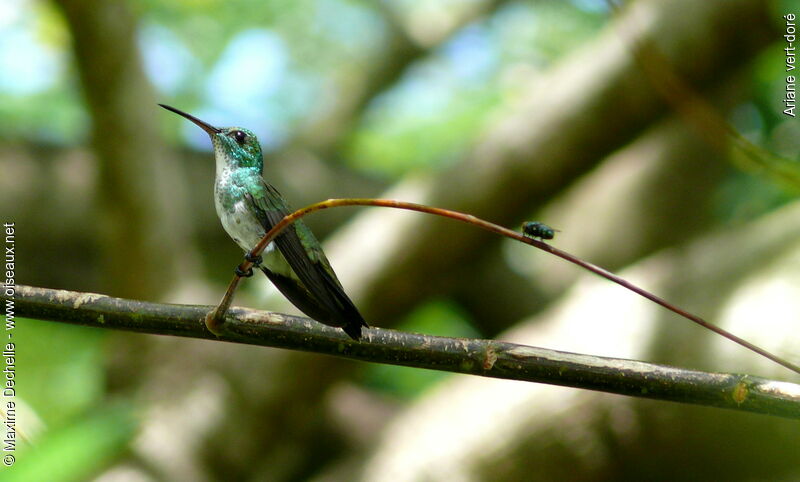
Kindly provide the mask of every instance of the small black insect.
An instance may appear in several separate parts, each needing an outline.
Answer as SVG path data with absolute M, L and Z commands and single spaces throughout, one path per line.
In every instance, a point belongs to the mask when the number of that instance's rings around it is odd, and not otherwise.
M 534 221 L 528 221 L 523 223 L 522 228 L 524 234 L 529 237 L 545 240 L 553 239 L 557 230 L 543 223 Z

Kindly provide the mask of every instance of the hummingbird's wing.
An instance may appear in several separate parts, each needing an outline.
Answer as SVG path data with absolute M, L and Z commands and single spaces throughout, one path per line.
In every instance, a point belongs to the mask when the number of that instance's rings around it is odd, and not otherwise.
M 286 228 L 274 241 L 283 256 L 303 286 L 298 286 L 297 280 L 265 269 L 265 272 L 287 298 L 309 316 L 328 325 L 342 327 L 346 333 L 355 339 L 359 339 L 361 334 L 361 326 L 369 326 L 344 291 L 321 247 L 311 231 L 302 221 L 298 220 Z M 290 212 L 283 198 L 275 188 L 261 179 L 260 185 L 245 196 L 265 230 L 269 230 Z

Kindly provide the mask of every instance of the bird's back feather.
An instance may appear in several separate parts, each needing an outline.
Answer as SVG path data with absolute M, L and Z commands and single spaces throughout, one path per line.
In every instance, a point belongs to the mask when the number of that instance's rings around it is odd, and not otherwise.
M 341 327 L 352 339 L 359 339 L 361 335 L 361 327 L 369 326 L 344 291 L 319 244 L 311 231 L 302 221 L 298 220 L 286 228 L 274 241 L 296 277 L 270 271 L 268 267 L 262 267 L 263 271 L 283 294 L 298 308 L 313 319 L 332 326 Z M 250 203 L 266 232 L 270 229 L 289 213 L 289 209 L 279 192 L 261 179 L 261 188 L 245 195 L 245 199 Z

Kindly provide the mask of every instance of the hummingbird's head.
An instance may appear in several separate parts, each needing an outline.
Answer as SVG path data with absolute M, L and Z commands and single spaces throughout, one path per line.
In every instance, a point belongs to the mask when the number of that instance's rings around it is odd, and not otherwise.
M 253 132 L 247 129 L 238 127 L 217 128 L 189 114 L 167 105 L 158 104 L 162 107 L 186 118 L 200 127 L 209 134 L 215 151 L 215 155 L 219 166 L 221 161 L 227 168 L 257 168 L 260 174 L 263 167 L 263 158 L 260 145 L 257 138 Z
M 231 168 L 248 167 L 252 167 L 257 168 L 260 172 L 263 167 L 263 159 L 260 145 L 257 138 L 253 132 L 247 129 L 238 127 L 230 127 L 228 128 L 220 128 L 215 134 L 210 134 L 215 151 L 215 156 L 223 156 Z

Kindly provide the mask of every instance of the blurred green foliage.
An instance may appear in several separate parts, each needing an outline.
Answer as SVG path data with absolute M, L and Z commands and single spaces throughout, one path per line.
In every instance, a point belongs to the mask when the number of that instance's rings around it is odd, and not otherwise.
M 25 400 L 42 418 L 42 422 L 47 426 L 57 426 L 65 423 L 77 414 L 82 413 L 102 400 L 105 392 L 105 341 L 108 334 L 100 330 L 52 323 L 36 320 L 19 318 L 14 333 L 15 341 L 18 345 L 17 361 L 19 366 L 18 390 Z
M 123 404 L 104 404 L 80 416 L 74 417 L 65 425 L 50 431 L 38 439 L 35 446 L 28 446 L 18 451 L 16 464 L 2 473 L 1 480 L 9 482 L 23 482 L 53 480 L 64 482 L 88 480 L 115 461 L 125 452 L 135 433 L 137 423 L 134 417 L 132 408 Z
M 414 169 L 447 166 L 469 149 L 484 125 L 500 110 L 514 102 L 518 89 L 560 57 L 569 53 L 597 32 L 606 20 L 604 14 L 582 10 L 567 2 L 544 2 L 530 3 L 512 2 L 487 19 L 470 24 L 420 62 L 389 92 L 379 98 L 370 106 L 358 131 L 353 135 L 349 151 L 350 164 L 355 167 L 395 178 Z
M 384 13 L 369 2 L 334 0 L 306 0 L 298 2 L 238 0 L 233 2 L 209 1 L 197 2 L 143 2 L 135 4 L 140 16 L 139 42 L 145 68 L 155 86 L 176 103 L 222 125 L 243 125 L 255 129 L 267 150 L 277 149 L 298 134 L 298 130 L 326 114 L 331 102 L 370 72 L 370 65 L 386 50 L 389 32 Z M 359 128 L 350 136 L 347 158 L 349 166 L 393 179 L 411 170 L 445 165 L 463 153 L 492 113 L 514 98 L 518 85 L 596 34 L 607 18 L 605 10 L 583 8 L 571 2 L 510 2 L 488 17 L 470 24 L 417 62 L 401 80 L 368 106 Z M 69 39 L 62 19 L 47 2 L 22 10 L 0 30 L 0 54 L 9 57 L 14 39 L 22 35 L 29 43 L 34 55 L 7 60 L 7 72 L 23 69 L 30 71 L 25 82 L 0 83 L 0 114 L 13 128 L 0 134 L 8 138 L 76 144 L 85 143 L 88 118 L 81 101 L 76 73 L 70 62 Z M 419 2 L 400 2 L 387 8 L 400 18 L 421 7 Z M 196 131 L 181 123 L 182 132 L 199 148 L 208 148 Z

